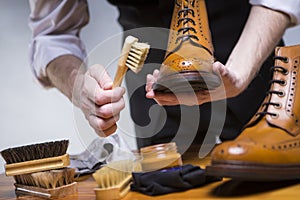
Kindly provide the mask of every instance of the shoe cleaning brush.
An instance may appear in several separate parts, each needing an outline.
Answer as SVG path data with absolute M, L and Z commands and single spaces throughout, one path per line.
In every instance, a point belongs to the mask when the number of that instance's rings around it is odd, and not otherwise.
M 6 162 L 5 168 L 7 176 L 13 176 L 15 180 L 15 189 L 17 196 L 24 195 L 38 196 L 44 198 L 58 198 L 77 192 L 77 183 L 74 181 L 75 169 L 70 168 L 66 168 L 70 163 L 69 156 L 66 152 L 70 141 L 66 140 L 50 142 L 29 145 L 5 149 L 0 153 Z
M 11 148 L 6 149 L 0 152 L 1 154 L 5 161 L 6 161 L 5 170 L 7 176 L 12 176 L 30 173 L 44 171 L 54 169 L 62 168 L 68 166 L 70 163 L 69 157 L 66 153 L 68 147 L 69 141 L 67 140 L 63 140 L 61 141 L 49 142 L 29 145 Z
M 105 200 L 120 199 L 124 197 L 130 190 L 130 184 L 132 179 L 132 175 L 131 175 L 133 171 L 140 171 L 141 169 L 140 163 L 139 165 L 130 160 L 123 160 L 119 161 L 112 162 L 104 166 L 98 170 L 94 174 L 93 172 L 93 177 L 96 181 L 99 187 L 94 189 L 96 196 L 96 200 Z
M 132 36 L 127 36 L 124 42 L 121 53 L 121 57 L 119 59 L 118 63 L 118 67 L 114 80 L 113 84 L 113 88 L 120 86 L 122 82 L 123 78 L 127 71 L 129 69 L 136 73 L 137 73 L 142 69 L 150 48 L 150 45 L 146 43 L 138 42 L 138 39 Z
M 50 199 L 63 197 L 67 195 L 76 193 L 77 189 L 77 184 L 78 183 L 74 182 L 75 169 L 71 168 L 65 168 L 61 169 L 51 170 L 46 171 L 14 176 L 16 182 L 15 185 L 15 191 L 18 196 L 22 196 L 27 195 Z

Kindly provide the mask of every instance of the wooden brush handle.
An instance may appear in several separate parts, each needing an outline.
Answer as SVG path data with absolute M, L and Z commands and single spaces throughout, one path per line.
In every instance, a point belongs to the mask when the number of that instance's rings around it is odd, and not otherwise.
M 123 77 L 124 77 L 128 69 L 125 65 L 119 65 L 114 79 L 113 84 L 113 88 L 115 88 L 121 86 L 122 80 L 123 82 Z
M 26 174 L 31 173 L 38 172 L 66 167 L 70 165 L 70 161 L 68 153 L 64 155 L 56 157 L 45 158 L 41 159 L 28 161 L 24 162 L 9 164 L 5 165 L 6 175 L 8 176 L 12 176 Z
M 94 188 L 94 191 L 96 196 L 96 200 L 114 200 L 121 199 L 126 196 L 126 195 L 130 190 L 130 186 L 132 178 L 131 174 L 122 181 L 119 184 L 110 186 L 111 187 L 103 188 Z M 113 179 L 117 177 L 109 177 Z

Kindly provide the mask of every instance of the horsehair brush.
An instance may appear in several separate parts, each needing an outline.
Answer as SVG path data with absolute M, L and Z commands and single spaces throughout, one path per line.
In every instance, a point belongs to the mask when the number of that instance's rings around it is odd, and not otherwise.
M 62 168 L 68 166 L 70 163 L 69 156 L 66 152 L 68 147 L 69 141 L 67 140 L 61 140 L 63 141 L 58 141 L 42 143 L 23 146 L 19 147 L 9 148 L 0 152 L 2 156 L 6 162 L 5 168 L 7 176 L 12 176 L 25 174 L 44 171 L 49 170 Z
M 74 181 L 75 169 L 71 168 L 66 168 L 70 163 L 69 157 L 66 153 L 69 142 L 68 140 L 61 140 L 63 141 L 50 142 L 11 148 L 1 151 L 2 156 L 6 162 L 6 175 L 10 176 L 14 176 L 15 181 L 16 193 L 18 195 L 27 195 L 36 196 L 44 198 L 59 198 L 77 192 L 77 183 Z
M 146 43 L 140 42 L 138 42 L 138 39 L 134 37 L 129 35 L 130 36 L 127 36 L 124 42 L 121 53 L 121 56 L 118 61 L 118 66 L 116 74 L 113 83 L 113 88 L 120 86 L 122 82 L 123 78 L 127 71 L 129 69 L 136 73 L 138 73 L 142 68 L 147 57 L 150 47 L 150 45 Z
M 18 197 L 23 196 L 29 196 L 27 195 L 50 199 L 61 198 L 73 194 L 77 192 L 77 182 L 74 182 L 75 168 L 61 168 L 63 169 L 58 169 L 39 172 L 28 174 L 14 176 L 16 181 L 15 186 L 15 192 Z

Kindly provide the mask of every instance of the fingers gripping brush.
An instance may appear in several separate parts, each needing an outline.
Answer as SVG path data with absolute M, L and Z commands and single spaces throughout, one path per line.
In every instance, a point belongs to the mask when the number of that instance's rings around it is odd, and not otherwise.
M 61 141 L 49 142 L 30 145 L 18 147 L 10 148 L 1 151 L 2 156 L 6 162 L 5 168 L 7 176 L 14 176 L 15 181 L 16 193 L 18 195 L 28 195 L 46 198 L 57 198 L 65 196 L 69 194 L 75 193 L 77 189 L 76 182 L 74 182 L 74 178 L 75 170 L 71 168 L 66 168 L 70 163 L 69 157 L 66 153 L 69 142 L 68 140 L 63 140 Z
M 120 86 L 122 82 L 123 78 L 127 71 L 129 69 L 136 73 L 138 73 L 142 68 L 148 54 L 150 47 L 151 46 L 146 43 L 144 43 L 138 42 L 138 39 L 132 36 L 131 36 L 126 37 L 126 38 L 122 48 L 121 56 L 119 59 L 118 63 L 118 67 L 113 83 L 113 88 Z

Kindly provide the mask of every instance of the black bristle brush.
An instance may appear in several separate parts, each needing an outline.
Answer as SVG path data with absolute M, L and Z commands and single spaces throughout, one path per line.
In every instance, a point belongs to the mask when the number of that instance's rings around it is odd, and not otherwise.
M 69 144 L 69 140 L 63 140 L 61 141 L 47 142 L 5 149 L 0 153 L 6 162 L 5 168 L 7 176 L 13 176 L 15 180 L 16 194 L 18 195 L 29 195 L 47 198 L 58 198 L 75 193 L 77 189 L 77 185 L 74 181 L 75 169 L 70 168 L 66 168 L 70 163 L 69 156 L 66 152 Z
M 47 170 L 56 169 L 68 166 L 70 163 L 69 157 L 66 153 L 68 147 L 69 141 L 67 140 L 61 140 L 63 141 L 58 141 L 42 143 L 23 146 L 6 149 L 0 152 L 6 163 L 5 167 L 7 176 L 12 176 L 30 173 L 43 171 Z

